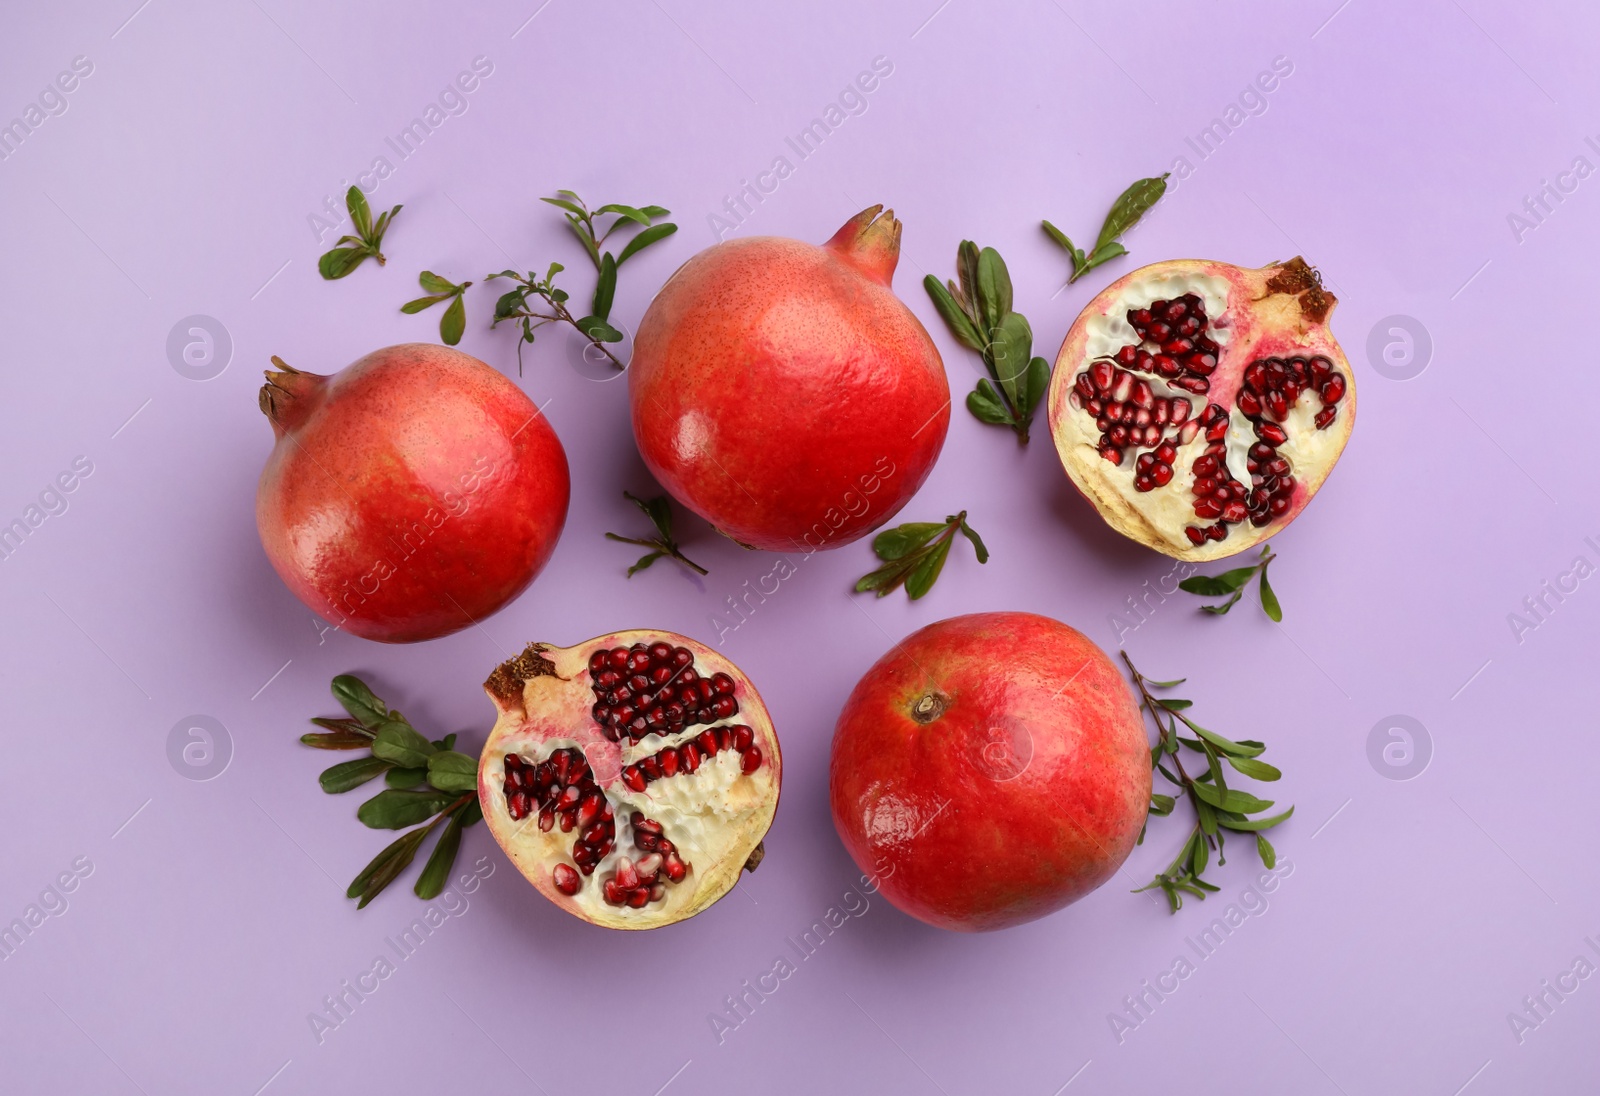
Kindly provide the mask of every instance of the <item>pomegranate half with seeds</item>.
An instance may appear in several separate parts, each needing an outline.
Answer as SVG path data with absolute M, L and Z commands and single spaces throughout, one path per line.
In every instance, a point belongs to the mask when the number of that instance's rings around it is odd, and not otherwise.
M 536 642 L 496 669 L 484 685 L 499 714 L 479 761 L 479 799 L 491 832 L 516 866 L 546 897 L 576 916 L 606 928 L 654 929 L 695 915 L 733 889 L 743 870 L 755 870 L 779 797 L 782 763 L 775 731 L 755 688 L 730 661 L 692 639 L 666 632 L 630 631 L 606 635 L 566 649 Z
M 830 797 L 835 826 L 852 857 L 894 906 L 930 924 L 958 931 L 996 930 L 1039 918 L 1079 899 L 1109 879 L 1133 849 L 1146 817 L 1152 785 L 1148 742 L 1132 692 L 1109 657 L 1081 633 L 1051 618 L 1020 612 L 990 612 L 948 619 L 923 628 L 898 644 L 869 670 L 850 695 L 836 727 L 830 764 Z
M 1353 373 L 1327 323 L 1337 300 L 1322 287 L 1318 273 L 1299 258 L 1255 270 L 1205 260 L 1175 260 L 1146 266 L 1113 283 L 1088 304 L 1069 331 L 1056 362 L 1048 403 L 1053 439 L 1070 478 L 1113 528 L 1149 547 L 1178 559 L 1202 561 L 1239 553 L 1280 531 L 1304 509 L 1332 469 L 1349 436 L 1357 408 Z

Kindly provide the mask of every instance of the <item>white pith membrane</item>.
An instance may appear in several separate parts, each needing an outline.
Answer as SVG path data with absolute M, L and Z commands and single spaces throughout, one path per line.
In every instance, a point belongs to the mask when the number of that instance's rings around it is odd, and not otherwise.
M 567 649 L 532 643 L 524 654 L 500 667 L 485 685 L 501 714 L 480 758 L 479 795 L 491 832 L 522 873 L 549 899 L 583 919 L 608 927 L 640 930 L 671 923 L 699 913 L 731 889 L 748 863 L 760 860 L 758 849 L 774 815 L 781 781 L 781 758 L 770 720 L 759 697 L 729 661 L 691 640 L 668 633 L 629 632 L 607 636 Z M 670 733 L 649 732 L 636 740 L 624 732 L 615 742 L 590 712 L 596 698 L 589 662 L 595 651 L 628 648 L 639 642 L 689 649 L 693 668 L 707 679 L 720 672 L 733 678 L 737 713 Z M 583 770 L 574 757 L 583 756 L 602 800 L 601 808 L 563 832 L 559 811 L 549 829 L 541 829 L 537 802 L 519 819 L 513 817 L 512 795 L 528 789 L 540 765 L 556 765 L 566 750 L 567 783 Z M 676 760 L 692 743 L 700 757 L 694 770 L 640 780 L 638 765 L 670 750 Z M 574 854 L 589 826 L 607 829 L 601 856 L 587 860 Z M 707 732 L 729 743 L 708 757 L 698 745 Z M 649 893 L 642 905 L 629 905 L 624 888 L 632 880 L 631 889 Z M 735 747 L 738 728 L 748 728 L 747 749 Z M 623 777 L 632 769 L 643 791 L 629 787 Z M 671 860 L 677 858 L 679 869 L 672 879 Z M 754 772 L 741 770 L 755 760 Z
M 1299 260 L 1255 270 L 1199 260 L 1176 260 L 1141 268 L 1108 287 L 1085 308 L 1065 340 L 1052 377 L 1049 406 L 1056 449 L 1070 477 L 1115 528 L 1157 550 L 1180 559 L 1205 560 L 1238 553 L 1285 528 L 1319 488 L 1347 441 L 1355 410 L 1354 377 L 1326 322 L 1335 300 L 1316 286 L 1326 305 L 1315 318 L 1294 293 L 1269 290 L 1268 283 L 1287 270 L 1316 278 Z M 1198 300 L 1205 322 L 1199 336 L 1216 343 L 1216 364 L 1202 393 L 1181 386 L 1196 380 L 1186 369 L 1176 378 L 1116 360 L 1130 346 L 1155 356 L 1164 348 L 1139 336 L 1128 313 L 1186 299 Z M 1319 376 L 1340 376 L 1326 402 L 1315 383 L 1306 383 L 1284 415 L 1259 404 L 1253 418 L 1237 405 L 1247 390 L 1246 371 L 1256 362 L 1278 361 L 1278 381 L 1257 387 L 1275 389 L 1298 363 L 1308 382 L 1313 361 Z M 1081 374 L 1099 403 L 1127 404 L 1141 382 L 1149 391 L 1146 405 L 1167 404 L 1164 424 L 1147 415 L 1141 429 L 1159 425 L 1159 441 L 1137 440 L 1119 447 L 1110 445 L 1079 380 Z M 1236 480 L 1246 492 L 1246 514 L 1231 509 L 1226 520 L 1206 506 L 1197 514 L 1195 463 L 1214 445 L 1206 430 L 1215 423 L 1213 406 L 1227 413 L 1222 455 L 1227 474 L 1211 473 L 1213 483 Z M 1149 478 L 1168 453 L 1172 475 L 1165 484 Z M 1290 466 L 1276 473 L 1263 466 L 1280 457 Z M 1314 420 L 1330 405 L 1336 410 L 1323 427 Z M 1175 414 L 1184 415 L 1188 429 L 1170 424 Z M 1272 427 L 1280 428 L 1286 438 L 1272 445 Z M 1120 449 L 1121 464 L 1108 459 L 1107 449 Z M 1185 400 L 1189 408 L 1173 410 L 1171 400 Z M 1110 367 L 1110 390 L 1099 388 Z M 1258 435 L 1258 420 L 1266 424 L 1268 437 Z

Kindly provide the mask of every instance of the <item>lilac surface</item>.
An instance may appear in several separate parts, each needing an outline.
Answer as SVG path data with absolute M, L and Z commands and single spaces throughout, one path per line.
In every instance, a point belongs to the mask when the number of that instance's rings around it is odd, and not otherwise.
M 21 916 L 76 858 L 86 878 L 0 965 L 0 1051 L 7 1092 L 292 1094 L 343 1091 L 883 1092 L 1194 1092 L 1515 1093 L 1592 1088 L 1600 983 L 1581 978 L 1520 1034 L 1507 1018 L 1600 948 L 1599 838 L 1592 823 L 1593 707 L 1576 686 L 1592 675 L 1599 597 L 1573 568 L 1600 562 L 1591 430 L 1582 415 L 1600 183 L 1593 12 L 1579 4 L 1144 5 L 1139 20 L 1084 2 L 743 4 L 358 4 L 122 2 L 9 9 L 0 39 L 0 121 L 18 115 L 79 55 L 94 69 L 0 165 L 7 396 L 0 410 L 0 520 L 10 522 L 81 455 L 94 470 L 0 567 L 7 791 L 0 924 Z M 925 601 L 850 597 L 871 556 L 862 544 L 811 559 L 721 645 L 759 683 L 784 738 L 787 784 L 763 868 L 703 917 L 658 933 L 619 936 L 569 919 L 520 880 L 477 826 L 457 867 L 494 871 L 337 1029 L 317 1037 L 309 1020 L 422 911 L 403 886 L 358 914 L 342 888 L 386 839 L 352 820 L 357 798 L 319 792 L 320 756 L 295 743 L 338 671 L 360 671 L 422 728 L 480 743 L 491 713 L 478 687 L 492 665 L 533 638 L 569 643 L 619 626 L 658 625 L 715 642 L 726 600 L 774 566 L 689 522 L 687 550 L 712 570 L 702 583 L 665 564 L 626 582 L 629 548 L 600 540 L 641 520 L 619 493 L 652 488 L 628 435 L 624 385 L 587 380 L 558 335 L 532 349 L 521 385 L 546 408 L 571 457 L 575 505 L 553 564 L 527 595 L 478 629 L 399 650 L 324 631 L 269 570 L 253 530 L 253 484 L 271 442 L 253 394 L 269 354 L 328 373 L 378 345 L 435 337 L 437 315 L 401 316 L 423 266 L 457 280 L 558 259 L 589 285 L 581 255 L 541 193 L 670 206 L 683 230 L 624 269 L 616 317 L 634 324 L 663 277 L 718 232 L 824 238 L 863 205 L 887 201 L 907 225 L 897 287 L 937 338 L 958 395 L 979 368 L 943 331 L 918 281 L 948 271 L 963 236 L 1002 250 L 1042 352 L 1051 355 L 1083 302 L 1135 263 L 1196 254 L 1252 265 L 1304 252 L 1343 300 L 1333 320 L 1362 386 L 1354 443 L 1319 500 L 1276 544 L 1282 627 L 1250 608 L 1203 620 L 1186 594 L 1128 611 L 1172 566 L 1108 532 L 1070 488 L 1042 431 L 1027 451 L 957 409 L 943 458 L 905 517 L 926 520 L 966 506 L 995 557 L 983 569 L 961 550 Z M 1158 820 L 1117 881 L 1064 913 L 1006 933 L 964 938 L 924 927 L 874 897 L 806 960 L 790 944 L 858 885 L 826 812 L 828 736 L 847 689 L 895 638 L 940 617 L 996 607 L 1044 610 L 1186 687 L 1210 727 L 1267 741 L 1297 815 L 1275 835 L 1287 867 L 1263 907 L 1245 894 L 1260 870 L 1244 852 L 1213 874 L 1223 893 L 1176 916 L 1130 888 L 1166 863 L 1181 827 Z M 310 216 L 380 155 L 394 165 L 371 202 L 406 206 L 388 241 L 389 266 L 322 283 Z M 1120 188 L 1185 156 L 1192 171 L 1128 240 L 1132 255 L 1063 290 L 1065 264 L 1038 220 L 1088 236 Z M 200 383 L 168 363 L 168 331 L 192 314 L 218 319 L 233 341 L 227 369 Z M 494 71 L 407 160 L 385 145 L 480 55 Z M 169 730 L 197 713 L 225 725 L 232 758 L 211 781 L 167 755 Z M 804 160 L 785 145 L 880 56 L 894 71 Z M 1409 381 L 1381 376 L 1368 353 L 1407 321 L 1431 333 L 1432 355 Z M 1421 723 L 1433 757 L 1413 780 L 1368 751 L 1398 714 Z M 1294 68 L 1206 157 L 1190 145 L 1278 57 Z M 485 329 L 495 290 L 474 286 L 464 348 L 516 376 L 512 331 Z M 786 954 L 799 969 L 720 1039 L 709 1018 Z M 1197 969 L 1121 1037 L 1109 1018 L 1182 955 Z M 1230 901 L 1257 908 L 1208 959 L 1188 945 Z M 723 203 L 784 155 L 794 171 L 745 216 Z M 1530 199 L 1546 183 L 1576 188 L 1543 211 Z

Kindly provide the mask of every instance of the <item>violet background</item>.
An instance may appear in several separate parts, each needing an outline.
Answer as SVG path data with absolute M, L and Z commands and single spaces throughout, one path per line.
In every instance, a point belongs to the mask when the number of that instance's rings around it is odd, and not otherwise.
M 77 856 L 94 865 L 69 902 L 0 964 L 0 1052 L 7 1093 L 313 1093 L 340 1091 L 989 1093 L 1197 1092 L 1514 1093 L 1592 1089 L 1600 983 L 1587 980 L 1519 1043 L 1506 1017 L 1600 939 L 1591 677 L 1600 597 L 1586 580 L 1519 642 L 1507 618 L 1600 538 L 1584 390 L 1600 180 L 1585 181 L 1521 240 L 1507 216 L 1580 156 L 1599 164 L 1593 11 L 1581 4 L 1147 4 L 965 0 L 760 6 L 723 2 L 407 4 L 122 1 L 10 7 L 0 22 L 0 122 L 19 113 L 78 54 L 94 72 L 0 167 L 5 396 L 0 412 L 0 519 L 8 523 L 81 454 L 94 472 L 0 569 L 0 699 L 6 746 L 0 924 L 19 916 Z M 655 625 L 715 641 L 713 613 L 774 564 L 686 521 L 688 551 L 712 570 L 702 583 L 666 564 L 625 581 L 631 549 L 600 538 L 641 524 L 620 490 L 652 490 L 627 430 L 624 383 L 597 384 L 571 365 L 565 335 L 540 340 L 519 383 L 545 407 L 572 461 L 574 505 L 554 561 L 529 593 L 478 629 L 401 649 L 325 632 L 270 571 L 253 529 L 253 485 L 271 442 L 254 393 L 269 354 L 328 373 L 378 345 L 436 337 L 437 314 L 401 316 L 424 266 L 456 279 L 561 260 L 588 287 L 589 270 L 544 193 L 669 206 L 682 231 L 624 268 L 615 316 L 631 326 L 674 266 L 716 238 L 707 218 L 781 154 L 796 170 L 732 232 L 823 239 L 865 204 L 890 202 L 906 226 L 897 287 L 943 349 L 953 390 L 969 391 L 980 366 L 946 334 L 918 282 L 950 273 L 962 237 L 1000 248 L 1046 357 L 1096 290 L 1144 261 L 1199 254 L 1251 265 L 1305 253 L 1342 300 L 1333 322 L 1359 377 L 1362 420 L 1317 505 L 1275 541 L 1282 627 L 1247 605 L 1216 621 L 1178 594 L 1121 640 L 1151 675 L 1183 676 L 1209 727 L 1266 740 L 1297 815 L 1273 834 L 1292 872 L 1210 959 L 1186 945 L 1258 876 L 1244 842 L 1214 878 L 1223 892 L 1176 915 L 1130 889 L 1170 859 L 1182 827 L 1159 819 L 1118 880 L 1056 917 L 975 938 L 928 929 L 875 898 L 805 961 L 788 944 L 858 882 L 827 816 L 826 769 L 830 730 L 849 687 L 894 640 L 939 617 L 1003 607 L 1050 612 L 1115 650 L 1119 615 L 1172 565 L 1109 532 L 1071 489 L 1042 430 L 1028 450 L 957 409 L 942 460 L 903 518 L 925 520 L 965 507 L 994 554 L 982 569 L 963 548 L 923 602 L 850 596 L 871 555 L 863 543 L 813 558 L 722 645 L 760 685 L 784 738 L 787 783 L 763 868 L 704 916 L 654 934 L 610 934 L 563 915 L 510 870 L 482 826 L 468 832 L 457 875 L 483 856 L 496 870 L 453 917 L 319 1045 L 306 1019 L 422 912 L 406 881 L 359 914 L 342 888 L 387 838 L 354 823 L 359 795 L 323 796 L 314 777 L 332 759 L 296 744 L 308 716 L 333 713 L 329 677 L 357 670 L 423 728 L 479 745 L 491 719 L 480 681 L 530 638 L 569 643 L 616 627 Z M 378 267 L 324 284 L 308 217 L 381 154 L 395 162 L 372 205 L 405 204 Z M 1133 254 L 1063 290 L 1066 260 L 1038 229 L 1042 217 L 1086 238 L 1122 187 L 1183 157 L 1194 167 L 1127 242 Z M 204 383 L 178 375 L 166 351 L 170 330 L 196 313 L 220 321 L 233 343 L 226 370 Z M 895 66 L 867 103 L 803 162 L 785 144 L 880 55 Z M 384 145 L 480 54 L 494 72 L 409 160 Z M 169 731 L 197 713 L 221 721 L 232 755 L 214 780 L 168 757 Z M 1294 71 L 1207 159 L 1186 145 L 1280 56 Z M 1119 1043 L 1106 1017 L 1182 954 L 1199 969 Z M 800 969 L 719 1044 L 708 1017 L 785 953 Z M 514 331 L 486 329 L 496 289 L 473 287 L 464 349 L 515 376 Z M 1397 714 L 1419 721 L 1432 759 L 1412 780 L 1368 754 Z M 1379 375 L 1371 357 L 1409 323 L 1432 342 L 1404 382 Z

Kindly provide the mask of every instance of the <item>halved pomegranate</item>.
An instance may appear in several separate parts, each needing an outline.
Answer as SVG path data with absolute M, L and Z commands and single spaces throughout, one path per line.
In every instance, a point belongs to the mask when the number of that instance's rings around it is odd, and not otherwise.
M 1048 402 L 1052 434 L 1067 474 L 1111 526 L 1128 537 L 1174 558 L 1202 561 L 1239 553 L 1279 532 L 1303 510 L 1330 472 L 1349 437 L 1356 411 L 1354 376 L 1327 323 L 1337 300 L 1323 288 L 1317 271 L 1299 258 L 1253 270 L 1207 260 L 1174 260 L 1143 267 L 1113 283 L 1092 300 L 1071 327 L 1057 359 Z
M 689 638 L 655 630 L 609 634 L 565 649 L 536 642 L 495 670 L 484 685 L 500 714 L 479 759 L 479 799 L 491 832 L 519 870 L 548 898 L 577 917 L 605 927 L 640 930 L 670 924 L 700 912 L 732 889 L 742 870 L 755 870 L 779 799 L 782 765 L 775 730 L 755 688 L 729 660 Z

